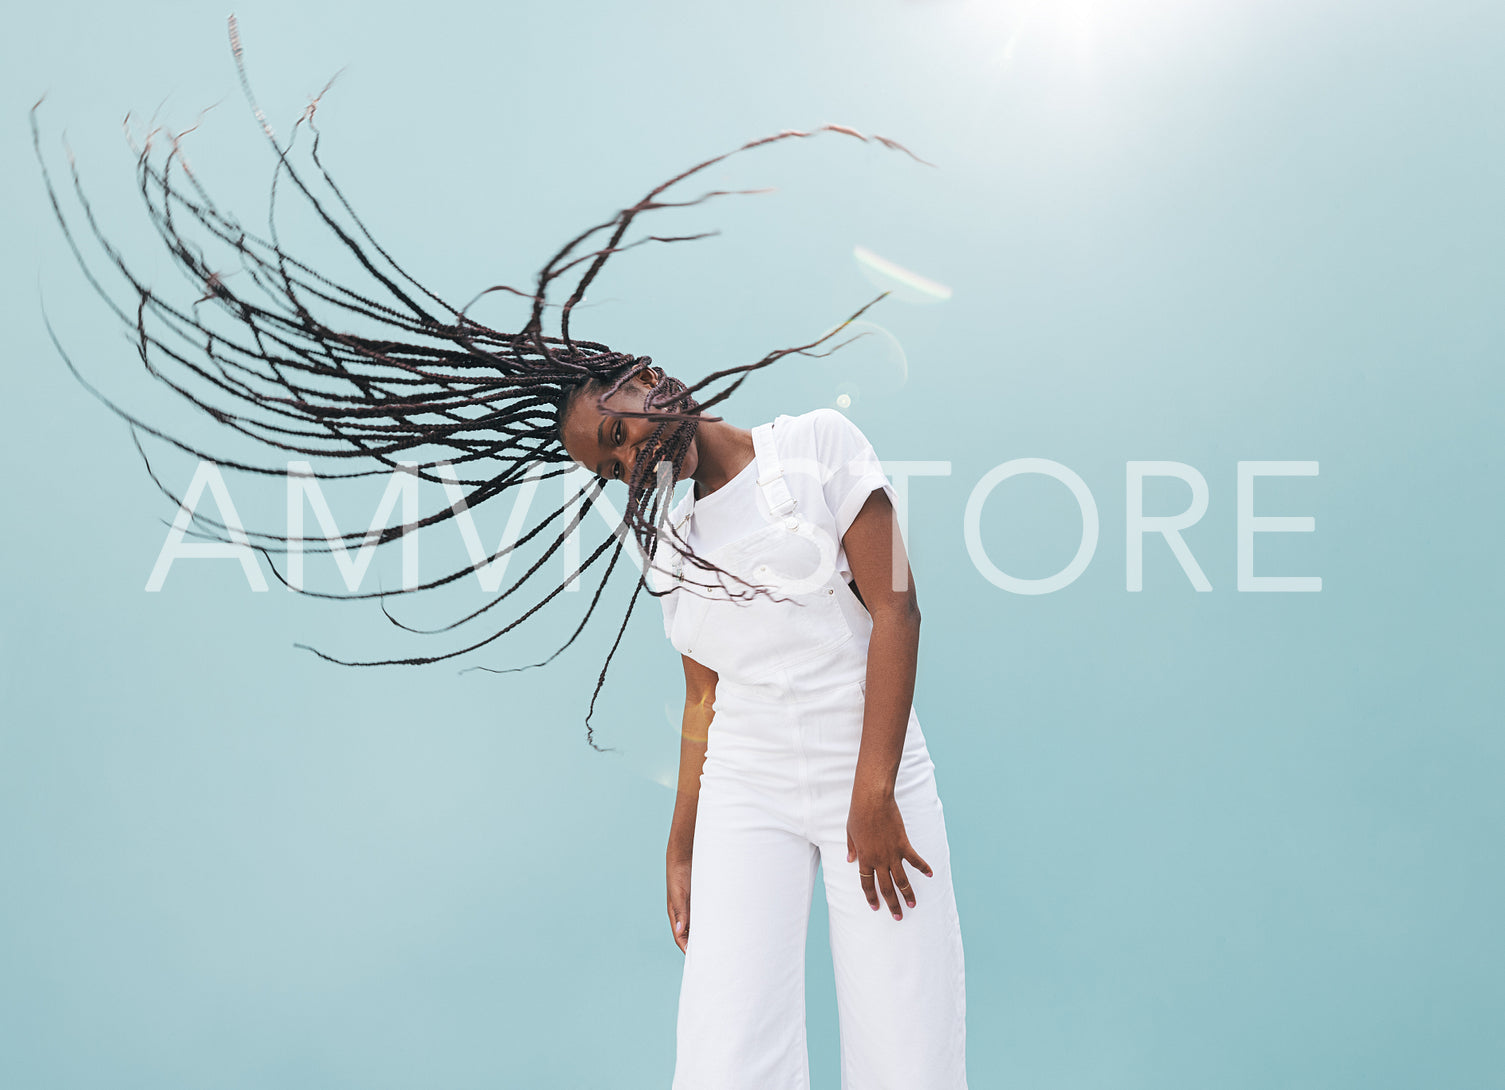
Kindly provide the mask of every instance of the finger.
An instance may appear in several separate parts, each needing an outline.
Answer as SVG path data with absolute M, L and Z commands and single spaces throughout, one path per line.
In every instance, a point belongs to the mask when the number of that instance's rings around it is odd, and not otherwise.
M 914 908 L 916 903 L 911 882 L 901 860 L 892 867 L 892 874 L 896 891 L 910 908 Z
M 849 832 L 847 837 L 848 853 L 847 862 L 850 863 L 856 860 L 857 854 L 854 843 Z
M 671 927 L 671 933 L 676 944 L 683 951 L 685 950 L 689 927 L 689 919 L 688 906 L 684 904 L 677 904 L 671 901 L 668 907 L 668 914 Z
M 876 911 L 879 907 L 879 898 L 876 887 L 875 873 L 870 869 L 866 869 L 858 862 L 860 884 L 865 897 L 871 908 Z
M 933 871 L 927 863 L 906 840 L 903 851 L 903 858 L 914 866 L 929 879 L 934 877 Z
M 876 868 L 876 874 L 879 890 L 893 917 L 897 920 L 902 919 L 902 912 L 899 906 L 899 901 L 888 865 L 881 865 Z

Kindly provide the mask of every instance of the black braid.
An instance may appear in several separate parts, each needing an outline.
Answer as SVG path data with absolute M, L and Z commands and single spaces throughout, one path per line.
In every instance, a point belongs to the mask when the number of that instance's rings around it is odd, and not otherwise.
M 575 470 L 560 431 L 567 412 L 584 390 L 596 390 L 602 413 L 657 422 L 629 480 L 625 516 L 561 585 L 529 589 L 512 619 L 483 638 L 441 654 L 352 662 L 306 647 L 328 661 L 354 666 L 434 663 L 485 647 L 534 615 L 605 557 L 584 615 L 568 639 L 545 658 L 513 670 L 545 665 L 573 643 L 593 615 L 630 534 L 645 559 L 655 555 L 671 491 L 699 424 L 753 372 L 792 354 L 809 356 L 872 303 L 817 340 L 718 371 L 689 386 L 640 357 L 571 335 L 571 314 L 611 255 L 644 243 L 687 241 L 704 235 L 624 237 L 638 216 L 658 209 L 693 206 L 737 191 L 712 190 L 687 200 L 662 200 L 669 188 L 736 153 L 791 138 L 834 131 L 866 141 L 869 137 L 837 124 L 767 136 L 697 164 L 651 190 L 644 198 L 570 240 L 540 270 L 533 292 L 495 284 L 458 309 L 419 283 L 372 236 L 319 157 L 320 134 L 314 122 L 320 92 L 280 144 L 251 92 L 234 16 L 230 17 L 231 46 L 246 98 L 277 158 L 270 189 L 267 238 L 248 231 L 205 192 L 181 153 L 184 133 L 166 134 L 167 154 L 157 155 L 159 128 L 137 145 L 137 182 L 152 224 L 197 298 L 177 303 L 140 280 L 97 223 L 70 153 L 71 188 L 93 238 L 127 286 L 128 303 L 117 302 L 85 259 L 41 150 L 36 103 L 31 116 L 33 143 L 55 215 L 86 280 L 134 335 L 138 357 L 148 373 L 216 422 L 276 451 L 310 458 L 355 460 L 349 470 L 315 474 L 320 481 L 389 474 L 419 448 L 438 447 L 445 457 L 420 459 L 408 469 L 423 480 L 445 483 L 434 468 L 448 462 L 464 492 L 463 501 L 374 535 L 377 547 L 477 506 L 528 480 L 547 480 Z M 293 256 L 278 237 L 274 209 L 284 177 L 372 281 L 361 291 L 334 281 Z M 554 527 L 541 557 L 482 607 L 434 632 L 449 631 L 521 592 L 600 501 L 604 481 L 597 477 L 485 563 L 498 559 Z M 284 476 L 287 469 L 219 458 L 122 410 L 81 375 L 48 324 L 54 343 L 73 376 L 127 423 L 146 470 L 163 494 L 183 505 L 156 475 L 139 439 L 143 432 L 218 466 L 252 474 Z M 519 333 L 495 330 L 467 316 L 471 305 L 494 291 L 530 300 L 529 316 Z M 640 573 L 591 697 L 585 723 L 587 741 L 597 749 L 589 719 L 640 593 L 658 594 Z M 419 633 L 387 612 L 384 597 L 450 584 L 480 567 L 475 563 L 402 591 L 335 594 L 293 588 L 319 598 L 377 598 L 392 624 Z M 604 401 L 648 367 L 656 377 L 639 411 L 609 409 Z M 321 197 L 290 157 L 299 129 L 306 124 L 312 135 L 309 157 L 329 195 Z M 242 530 L 285 586 L 272 554 L 287 552 L 288 536 Z M 228 542 L 226 524 L 194 512 L 192 534 Z M 184 226 L 233 255 L 238 268 L 218 268 Z M 705 571 L 724 574 L 673 535 L 687 562 Z M 325 551 L 366 541 L 370 530 L 330 537 Z M 548 302 L 549 290 L 578 269 L 563 304 Z M 542 318 L 549 307 L 559 310 L 559 334 L 545 336 Z M 695 393 L 724 378 L 727 385 L 697 401 Z M 604 244 L 581 251 L 594 236 L 605 233 Z M 909 153 L 895 142 L 875 135 L 878 143 Z M 658 479 L 659 462 L 674 472 Z

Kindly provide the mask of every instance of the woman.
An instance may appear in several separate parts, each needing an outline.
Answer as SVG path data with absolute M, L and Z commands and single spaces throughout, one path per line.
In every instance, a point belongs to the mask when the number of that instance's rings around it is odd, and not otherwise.
M 653 566 L 670 577 L 663 597 L 666 633 L 682 657 L 686 685 L 678 793 L 667 853 L 668 915 L 675 941 L 687 955 L 680 998 L 675 1089 L 808 1087 L 803 975 L 808 916 L 817 863 L 823 864 L 841 1025 L 843 1087 L 965 1087 L 963 958 L 943 819 L 932 766 L 912 704 L 920 614 L 892 504 L 893 493 L 862 433 L 836 410 L 822 409 L 745 430 L 722 420 L 699 422 L 674 478 L 693 480 L 693 488 L 670 514 L 674 559 Z M 650 402 L 663 372 L 644 366 L 609 397 L 572 397 L 562 420 L 562 440 L 574 460 L 603 478 L 637 480 L 658 449 Z M 713 562 L 733 583 L 704 584 L 704 598 L 686 587 L 686 560 Z
M 233 18 L 230 38 L 247 97 L 277 157 L 271 191 L 300 195 L 371 281 L 345 286 L 298 258 L 275 234 L 260 238 L 217 207 L 182 160 L 182 136 L 149 136 L 138 151 L 138 181 L 150 215 L 192 290 L 178 301 L 139 278 L 93 216 L 74 170 L 74 191 L 109 271 L 125 280 L 127 302 L 116 302 L 73 229 L 47 168 L 33 111 L 34 142 L 56 216 L 89 281 L 130 329 L 146 372 L 225 427 L 312 466 L 324 483 L 402 471 L 445 485 L 445 507 L 376 535 L 383 545 L 544 478 L 591 469 L 589 483 L 513 542 L 479 561 L 400 591 L 306 595 L 362 599 L 437 589 L 521 548 L 542 554 L 488 602 L 438 631 L 449 632 L 501 606 L 515 615 L 486 636 L 440 654 L 356 661 L 315 653 L 346 665 L 431 664 L 483 648 L 531 620 L 579 578 L 598 579 L 579 624 L 545 664 L 574 642 L 603 600 L 629 537 L 645 558 L 590 701 L 585 737 L 595 746 L 590 717 L 640 592 L 662 598 L 667 632 L 683 656 L 686 690 L 680 781 L 667 862 L 672 933 L 686 955 L 675 1086 L 683 1090 L 804 1087 L 803 940 L 817 860 L 824 863 L 840 1004 L 845 1088 L 963 1088 L 963 965 L 944 830 L 931 766 L 912 705 L 919 616 L 887 484 L 862 433 L 831 409 L 781 418 L 748 431 L 706 413 L 754 370 L 816 347 L 831 336 L 714 373 L 690 387 L 639 357 L 570 335 L 571 311 L 613 254 L 664 235 L 623 242 L 637 216 L 722 195 L 670 202 L 664 192 L 728 156 L 705 160 L 569 242 L 539 272 L 533 292 L 494 287 L 528 301 L 528 318 L 516 334 L 487 327 L 420 284 L 374 240 L 319 160 L 314 99 L 293 130 L 310 129 L 312 170 L 297 165 L 253 101 Z M 622 521 L 557 584 L 550 563 L 600 502 L 606 479 L 629 487 Z M 87 382 L 62 354 L 73 373 L 136 433 L 144 432 L 233 473 L 281 476 L 288 468 L 220 458 L 125 411 Z M 280 580 L 275 553 L 287 536 L 229 527 L 194 512 L 199 533 L 256 547 Z M 869 139 L 842 126 L 757 139 L 728 154 L 824 131 Z M 367 543 L 365 528 L 330 538 L 330 549 Z M 669 516 L 673 484 L 688 478 L 694 489 Z M 727 376 L 733 380 L 701 403 L 694 393 Z M 562 305 L 548 299 L 572 273 L 576 278 Z M 558 308 L 559 334 L 543 333 L 547 309 Z

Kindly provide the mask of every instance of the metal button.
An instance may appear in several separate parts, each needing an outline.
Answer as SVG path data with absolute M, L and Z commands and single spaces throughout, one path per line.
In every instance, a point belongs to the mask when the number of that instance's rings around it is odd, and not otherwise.
M 834 588 L 828 588 L 827 593 L 830 594 L 834 594 Z

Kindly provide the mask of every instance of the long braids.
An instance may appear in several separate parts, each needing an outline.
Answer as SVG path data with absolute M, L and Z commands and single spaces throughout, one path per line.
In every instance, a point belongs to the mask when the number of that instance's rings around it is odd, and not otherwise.
M 870 307 L 874 299 L 821 338 L 717 371 L 688 386 L 642 357 L 571 336 L 571 314 L 610 256 L 644 243 L 689 241 L 705 235 L 624 237 L 639 215 L 664 208 L 688 207 L 740 191 L 712 190 L 684 201 L 664 198 L 668 189 L 742 150 L 831 131 L 913 154 L 893 141 L 837 125 L 776 133 L 703 161 L 658 185 L 640 200 L 568 241 L 539 272 L 532 292 L 496 284 L 457 309 L 412 277 L 373 237 L 320 159 L 315 96 L 281 145 L 251 92 L 234 16 L 230 18 L 230 42 L 247 101 L 278 158 L 271 185 L 266 238 L 249 231 L 213 202 L 181 154 L 185 132 L 167 136 L 167 155 L 157 155 L 158 129 L 137 146 L 137 183 L 153 226 L 197 298 L 177 303 L 140 279 L 101 229 L 70 153 L 71 188 L 92 236 L 128 288 L 129 304 L 116 301 L 85 258 L 41 149 L 36 105 L 31 112 L 32 139 L 55 216 L 86 279 L 133 336 L 146 371 L 216 422 L 276 451 L 307 458 L 355 460 L 350 469 L 312 473 L 319 480 L 345 480 L 404 471 L 462 493 L 438 510 L 397 526 L 328 535 L 320 552 L 390 542 L 516 489 L 576 472 L 560 432 L 572 400 L 593 389 L 604 414 L 652 418 L 656 423 L 628 484 L 625 515 L 561 583 L 540 591 L 535 578 L 602 501 L 603 480 L 593 477 L 514 541 L 478 562 L 399 590 L 336 594 L 291 585 L 273 560 L 294 538 L 233 526 L 193 511 L 189 533 L 251 545 L 284 585 L 315 598 L 378 599 L 389 621 L 408 631 L 446 632 L 476 618 L 529 586 L 514 617 L 484 637 L 440 654 L 363 661 L 342 659 L 299 643 L 322 659 L 348 666 L 425 665 L 477 651 L 531 619 L 577 579 L 594 578 L 589 604 L 569 637 L 542 660 L 512 669 L 545 665 L 571 645 L 595 612 L 630 536 L 646 561 L 656 553 L 674 481 L 701 419 L 754 372 L 792 354 L 809 355 Z M 385 597 L 448 585 L 538 539 L 544 548 L 534 563 L 480 607 L 440 629 L 414 629 L 387 613 Z M 278 238 L 274 207 L 285 178 L 373 283 L 360 291 L 339 283 L 296 258 Z M 79 372 L 48 322 L 53 342 L 73 376 L 129 426 L 136 448 L 157 488 L 182 509 L 187 507 L 157 476 L 139 438 L 142 432 L 219 467 L 255 475 L 284 476 L 290 469 L 218 457 L 151 424 L 115 404 Z M 469 317 L 467 310 L 492 291 L 530 300 L 528 320 L 516 334 L 495 330 Z M 590 717 L 642 591 L 655 595 L 641 571 L 593 691 L 585 721 L 587 741 L 597 749 Z M 604 402 L 646 367 L 656 376 L 640 411 L 609 409 Z M 312 174 L 289 158 L 299 129 L 308 125 Z M 676 541 L 688 564 L 716 573 L 719 569 Z M 204 240 L 238 265 L 230 272 L 210 260 Z M 576 277 L 562 305 L 548 298 L 570 274 Z M 558 309 L 558 335 L 544 334 L 545 311 Z M 424 448 L 438 448 L 443 458 L 403 459 Z M 604 233 L 605 243 L 581 249 Z M 316 177 L 328 195 L 313 192 Z

